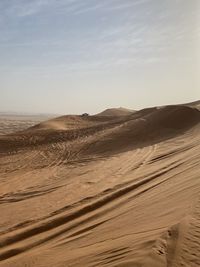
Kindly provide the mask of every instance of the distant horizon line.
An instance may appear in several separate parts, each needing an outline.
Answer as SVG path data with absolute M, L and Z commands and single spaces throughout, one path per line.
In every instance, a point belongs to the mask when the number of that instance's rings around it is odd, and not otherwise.
M 47 116 L 72 115 L 80 115 L 85 112 L 77 113 L 63 113 L 57 112 L 59 113 L 43 112 L 36 112 L 22 111 L 4 110 L 0 111 L 0 115 L 4 115 L 5 116 L 9 115 L 22 116 Z M 141 110 L 147 108 L 163 106 L 178 105 L 190 104 L 194 104 L 199 102 L 200 104 L 200 99 L 196 99 L 198 100 L 189 101 L 191 102 L 179 103 L 168 104 L 149 106 L 143 107 L 139 109 L 129 108 L 121 106 L 119 107 L 110 107 L 104 108 L 104 109 L 100 111 L 101 112 L 108 109 L 117 109 L 122 108 L 130 110 L 134 110 L 136 111 Z M 94 114 L 92 112 L 91 115 L 93 115 L 98 114 L 99 112 Z M 90 113 L 86 111 L 89 115 Z

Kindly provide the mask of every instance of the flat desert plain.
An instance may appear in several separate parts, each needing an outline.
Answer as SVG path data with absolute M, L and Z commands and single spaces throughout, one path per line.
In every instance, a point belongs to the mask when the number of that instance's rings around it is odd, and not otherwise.
M 1 113 L 0 111 L 0 135 L 13 133 L 19 131 L 21 131 L 50 118 L 54 116 L 52 115 L 26 115 L 7 113 Z
M 0 267 L 107 267 L 200 267 L 200 120 L 199 101 L 189 104 L 149 108 L 134 112 L 121 109 L 112 109 L 93 116 L 63 116 L 33 125 L 27 125 L 22 129 L 10 129 L 8 134 L 7 128 L 1 125 L 0 150 Z

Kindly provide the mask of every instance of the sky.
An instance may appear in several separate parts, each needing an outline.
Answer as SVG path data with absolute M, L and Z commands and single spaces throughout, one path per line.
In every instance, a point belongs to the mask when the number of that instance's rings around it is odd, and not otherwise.
M 7 111 L 37 113 L 76 114 L 86 112 L 93 114 L 110 107 L 123 107 L 135 109 L 140 109 L 145 107 L 188 102 L 200 99 L 200 0 L 194 0 L 39 0 L 0 0 L 0 111 Z

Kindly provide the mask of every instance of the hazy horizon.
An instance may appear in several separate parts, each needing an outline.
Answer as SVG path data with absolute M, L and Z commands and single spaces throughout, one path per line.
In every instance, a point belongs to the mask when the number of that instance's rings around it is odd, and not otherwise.
M 139 109 L 151 106 L 191 102 L 200 99 L 200 80 L 199 76 L 200 62 L 199 46 L 200 42 L 200 2 L 196 0 L 160 0 L 99 0 L 62 0 L 58 1 L 54 0 L 1 0 L 0 5 L 0 27 L 1 31 L 0 42 L 0 90 L 1 94 L 0 103 L 0 112 L 67 114 L 79 114 L 85 112 L 93 114 L 111 107 L 123 107 L 133 109 Z
M 84 111 L 82 112 L 77 112 L 69 113 L 63 112 L 65 113 L 54 112 L 56 113 L 49 112 L 25 111 L 4 110 L 0 110 L 0 114 L 3 115 L 9 115 L 24 116 L 48 116 L 46 115 L 53 116 L 72 115 L 80 115 L 84 113 Z M 160 105 L 150 105 L 142 106 L 138 109 L 134 109 L 133 107 L 119 106 L 106 106 L 101 109 L 97 108 L 99 107 L 97 106 L 96 112 L 91 112 L 90 114 L 89 110 L 85 110 L 85 112 L 89 113 L 89 115 L 95 115 L 99 113 L 108 109 L 112 109 L 114 108 L 118 109 L 120 108 L 124 108 L 129 110 L 138 111 L 144 108 L 149 108 L 157 106 L 157 107 L 161 106 L 174 105 L 184 104 L 196 102 L 200 100 L 198 99 L 190 102 L 184 102 L 178 103 L 180 102 L 172 103 L 164 103 Z

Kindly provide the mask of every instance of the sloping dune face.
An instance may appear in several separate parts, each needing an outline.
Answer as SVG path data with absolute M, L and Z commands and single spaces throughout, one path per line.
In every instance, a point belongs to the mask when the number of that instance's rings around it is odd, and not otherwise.
M 53 119 L 46 121 L 36 125 L 29 129 L 29 131 L 38 130 L 71 130 L 75 129 L 88 128 L 86 127 L 97 125 L 106 121 L 113 119 L 112 117 L 110 118 L 108 118 L 100 116 L 99 117 L 95 116 L 84 116 L 70 115 L 66 115 L 68 116 L 63 116 Z
M 161 108 L 153 108 L 142 110 L 126 116 L 91 116 L 84 118 L 80 116 L 65 116 L 38 125 L 22 132 L 0 137 L 0 212 L 1 216 L 0 225 L 0 266 L 11 267 L 39 266 L 66 267 L 86 266 L 91 267 L 101 266 L 136 267 L 196 267 L 200 266 L 200 139 L 200 111 L 194 108 L 186 106 L 168 106 Z
M 113 108 L 107 109 L 102 112 L 96 115 L 99 116 L 126 116 L 131 114 L 135 111 L 128 109 L 124 108 L 120 107 L 122 108 Z
M 200 100 L 199 100 L 192 102 L 184 104 L 187 106 L 196 108 L 200 110 Z

